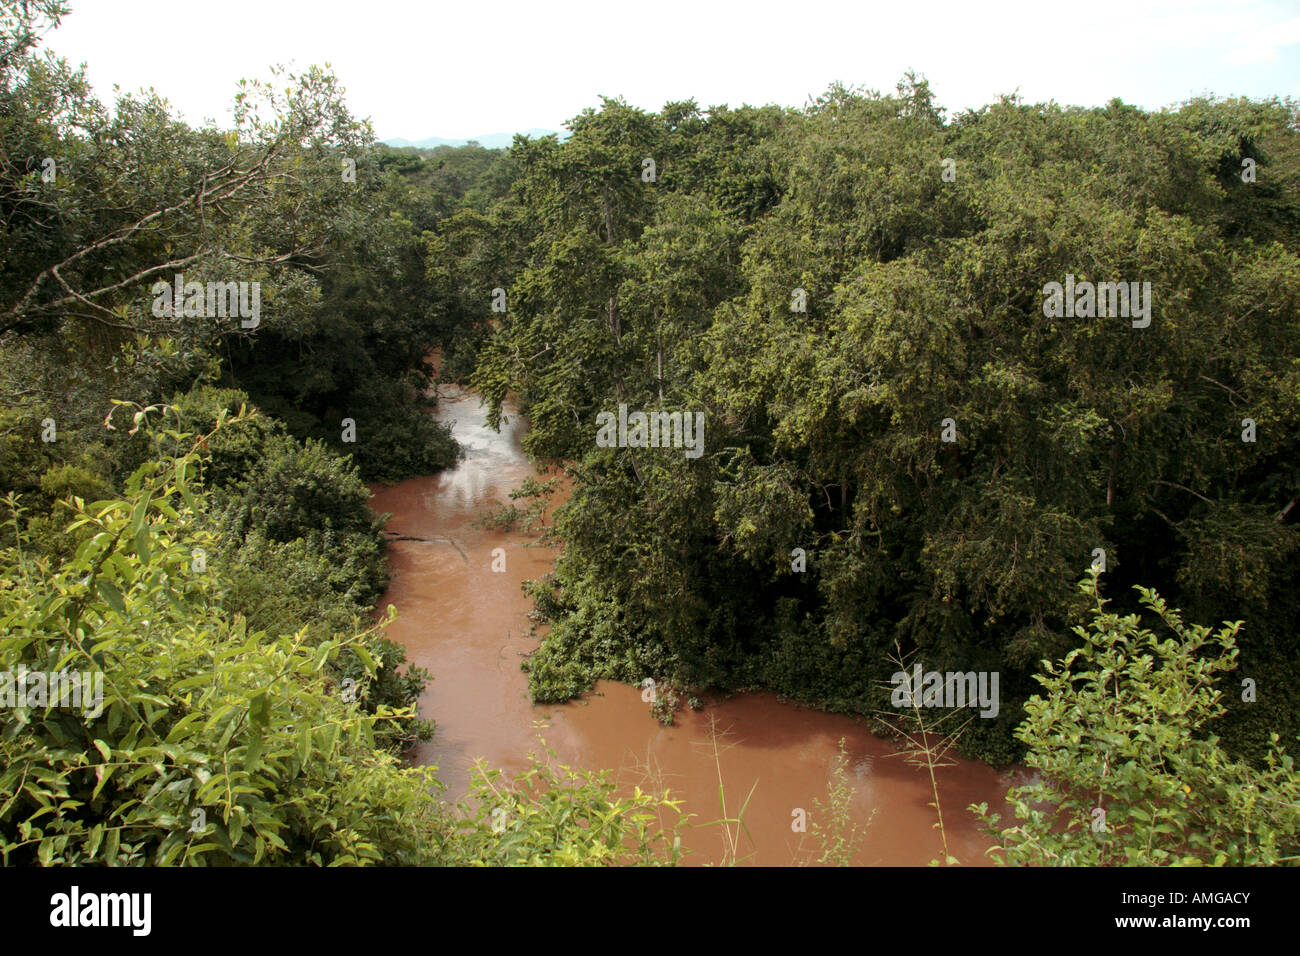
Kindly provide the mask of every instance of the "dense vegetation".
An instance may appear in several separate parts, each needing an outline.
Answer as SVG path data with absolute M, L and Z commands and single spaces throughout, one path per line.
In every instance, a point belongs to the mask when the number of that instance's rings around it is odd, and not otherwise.
M 537 699 L 566 699 L 599 678 L 671 680 L 685 687 L 766 688 L 830 709 L 863 714 L 886 708 L 894 642 L 936 670 L 1000 671 L 1004 704 L 996 719 L 978 721 L 964 740 L 967 751 L 1001 763 L 1022 754 L 1014 735 L 1040 663 L 1068 653 L 1085 606 L 1074 583 L 1102 554 L 1115 600 L 1132 604 L 1132 584 L 1153 587 L 1200 620 L 1244 619 L 1239 670 L 1261 688 L 1256 701 L 1230 700 L 1214 727 L 1233 751 L 1260 759 L 1274 730 L 1291 746 L 1300 730 L 1296 525 L 1300 490 L 1300 152 L 1294 103 L 1198 100 L 1155 114 L 1114 101 L 1099 110 L 1024 104 L 1012 98 L 946 120 L 925 82 L 909 76 L 891 96 L 836 87 L 803 110 L 670 104 L 654 115 L 612 100 L 574 119 L 568 140 L 517 141 L 511 190 L 487 209 L 441 220 L 435 243 L 471 253 L 457 262 L 464 296 L 486 309 L 494 286 L 508 290 L 508 309 L 480 351 L 474 380 L 495 403 L 516 391 L 530 420 L 529 451 L 570 462 L 577 485 L 556 526 L 568 546 L 537 601 L 553 629 L 528 666 Z M 694 461 L 676 449 L 598 447 L 596 416 L 618 408 L 705 413 L 705 453 Z M 1046 315 L 1044 285 L 1076 281 L 1151 283 L 1151 322 Z
M 403 768 L 396 751 L 433 730 L 413 706 L 426 679 L 371 614 L 386 584 L 382 536 L 364 482 L 432 472 L 456 460 L 458 448 L 425 407 L 428 350 L 473 339 L 427 267 L 424 229 L 473 197 L 466 182 L 502 162 L 474 148 L 423 156 L 386 150 L 347 112 L 337 80 L 321 70 L 246 85 L 237 96 L 235 129 L 192 128 L 170 116 L 160 96 L 121 96 L 111 112 L 91 97 L 82 74 L 40 48 L 41 35 L 68 12 L 58 0 L 0 5 L 0 457 L 0 674 L 103 674 L 100 706 L 56 706 L 51 687 L 0 708 L 0 862 L 8 864 L 586 864 L 671 862 L 680 851 L 661 827 L 674 825 L 675 804 L 661 796 L 620 797 L 603 776 L 554 767 L 544 756 L 514 782 L 486 772 L 458 807 L 441 802 L 434 768 Z M 171 283 L 178 272 L 189 281 L 259 283 L 260 314 L 158 314 L 155 282 Z
M 94 669 L 107 677 L 102 714 L 21 705 L 0 710 L 0 856 L 4 863 L 673 863 L 680 853 L 678 804 L 539 760 L 514 782 L 486 772 L 461 806 L 440 801 L 436 770 L 403 767 L 400 749 L 435 730 L 414 708 L 425 680 L 373 614 L 386 583 L 382 533 L 365 482 L 433 472 L 457 460 L 456 443 L 428 414 L 429 350 L 441 350 L 441 376 L 477 385 L 498 421 L 511 394 L 529 417 L 528 451 L 569 469 L 574 490 L 550 529 L 566 545 L 553 574 L 530 588 L 551 632 L 526 665 L 537 701 L 572 698 L 603 677 L 688 690 L 766 688 L 828 709 L 864 715 L 888 709 L 892 655 L 918 656 L 929 670 L 999 671 L 1003 700 L 996 720 L 973 720 L 962 746 L 993 762 L 1023 758 L 1045 781 L 1011 795 L 1018 825 L 997 831 L 1005 860 L 1020 863 L 1275 863 L 1300 854 L 1293 752 L 1300 724 L 1297 596 L 1300 392 L 1300 159 L 1294 103 L 1198 100 L 1163 113 L 1002 102 L 946 120 L 924 81 L 909 75 L 890 97 L 836 86 L 804 109 L 671 103 L 653 114 L 611 99 L 573 119 L 567 140 L 518 138 L 511 149 L 387 150 L 347 109 L 337 79 L 321 69 L 242 86 L 231 130 L 185 125 L 153 94 L 96 102 L 80 72 L 41 50 L 40 34 L 67 12 L 58 0 L 0 6 L 0 582 L 0 671 Z M 1046 315 L 1043 286 L 1067 280 L 1151 282 L 1151 323 Z M 703 450 L 598 446 L 596 416 L 618 408 L 704 413 Z M 258 283 L 258 317 L 159 311 L 154 283 Z M 852 857 L 848 836 L 821 830 L 824 862 Z M 1156 637 L 1135 613 L 1145 608 L 1174 636 Z M 842 779 L 829 820 L 848 821 Z M 1077 586 L 1101 548 L 1106 571 Z
M 1079 588 L 1091 605 L 1089 626 L 1074 629 L 1081 645 L 1037 677 L 1045 691 L 1026 702 L 1027 716 L 1016 735 L 1028 747 L 1027 764 L 1042 775 L 1037 783 L 1012 789 L 1008 796 L 1016 823 L 999 830 L 1000 814 L 976 807 L 1000 842 L 990 853 L 998 862 L 1019 865 L 1293 865 L 1300 860 L 1300 777 L 1273 734 L 1261 769 L 1227 754 L 1206 725 L 1223 712 L 1223 701 L 1235 681 L 1221 679 L 1236 669 L 1240 620 L 1217 629 L 1185 623 L 1180 613 L 1151 590 L 1139 588 L 1142 610 L 1160 622 L 1162 634 L 1144 627 L 1141 612 L 1122 616 L 1107 611 L 1095 570 Z
M 464 804 L 454 809 L 439 801 L 433 768 L 402 768 L 381 740 L 390 725 L 412 722 L 412 708 L 364 707 L 366 689 L 391 667 L 372 653 L 375 629 L 313 632 L 311 626 L 262 630 L 230 605 L 243 580 L 192 560 L 194 551 L 216 547 L 206 492 L 195 481 L 203 444 L 250 421 L 239 417 L 200 435 L 175 430 L 174 420 L 154 422 L 158 454 L 131 476 L 121 497 L 89 505 L 76 498 L 69 503 L 70 530 L 83 540 L 71 557 L 53 561 L 33 545 L 13 495 L 9 500 L 15 545 L 0 554 L 0 619 L 6 632 L 0 655 L 5 671 L 97 670 L 106 676 L 100 713 L 39 706 L 5 708 L 0 736 L 0 860 L 5 864 L 419 864 L 669 862 L 677 852 L 659 826 L 674 804 L 647 794 L 622 799 L 602 777 L 559 769 L 542 760 L 513 784 L 485 774 Z M 347 653 L 357 657 L 355 694 L 336 665 Z M 153 407 L 135 413 L 137 426 L 175 413 Z M 538 777 L 546 781 L 542 800 L 529 785 Z
M 136 430 L 105 428 L 112 401 L 173 404 L 191 430 L 210 430 L 219 415 L 257 406 L 266 413 L 220 435 L 203 478 L 216 493 L 203 517 L 216 536 L 204 560 L 232 586 L 225 605 L 257 628 L 308 628 L 313 639 L 354 628 L 368 615 L 386 583 L 382 538 L 361 480 L 425 473 L 454 461 L 457 446 L 424 408 L 425 355 L 441 334 L 421 292 L 425 280 L 418 232 L 402 214 L 405 197 L 397 174 L 380 175 L 370 129 L 347 113 L 335 78 L 318 70 L 240 89 L 234 130 L 194 129 L 171 117 L 157 95 L 122 96 L 111 113 L 91 96 L 80 72 L 39 49 L 39 34 L 66 11 L 50 2 L 4 8 L 5 57 L 0 65 L 0 214 L 4 220 L 0 290 L 0 487 L 21 499 L 30 549 L 56 562 L 71 557 L 81 538 L 67 530 L 71 499 L 109 499 L 151 456 L 151 447 Z M 155 282 L 169 287 L 179 274 L 185 283 L 244 283 L 259 289 L 254 313 L 212 315 L 211 299 L 160 313 Z M 398 676 L 402 648 L 375 634 L 369 646 L 387 666 L 364 703 L 399 707 L 414 701 L 423 682 L 419 671 Z M 349 651 L 337 665 L 347 675 L 359 666 Z M 430 728 L 416 724 L 396 736 L 427 736 Z M 13 529 L 0 544 L 17 545 Z

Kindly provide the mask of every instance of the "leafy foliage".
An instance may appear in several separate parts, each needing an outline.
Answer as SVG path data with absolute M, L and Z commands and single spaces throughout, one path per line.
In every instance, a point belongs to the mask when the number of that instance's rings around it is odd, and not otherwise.
M 414 714 L 381 706 L 371 715 L 344 700 L 326 666 L 347 647 L 364 663 L 367 679 L 377 672 L 366 631 L 311 643 L 304 632 L 269 634 L 251 629 L 246 618 L 226 612 L 218 578 L 193 561 L 194 548 L 214 549 L 213 538 L 199 519 L 204 503 L 192 487 L 195 458 L 189 454 L 144 465 L 127 482 L 126 497 L 87 504 L 75 498 L 72 526 L 92 532 L 69 561 L 57 563 L 25 552 L 26 535 L 13 514 L 17 546 L 3 554 L 0 618 L 6 638 L 0 645 L 4 671 L 57 672 L 68 668 L 102 675 L 103 706 L 75 709 L 29 700 L 0 712 L 0 837 L 5 863 L 77 864 L 412 863 L 430 860 L 431 831 L 441 811 L 430 799 L 431 771 L 398 768 L 395 758 L 375 748 L 375 726 L 389 719 L 410 720 Z M 174 443 L 193 437 L 172 431 Z
M 1151 589 L 1140 588 L 1142 604 L 1171 632 L 1164 637 L 1142 626 L 1139 614 L 1121 615 L 1106 611 L 1096 571 L 1080 587 L 1093 603 L 1090 626 L 1075 629 L 1083 643 L 1037 677 L 1044 691 L 1025 702 L 1026 718 L 1016 735 L 1027 746 L 1026 764 L 1041 774 L 1040 782 L 1015 788 L 1008 794 L 1017 824 L 998 830 L 999 815 L 976 806 L 1001 845 L 990 851 L 999 862 L 1023 865 L 1273 865 L 1300 861 L 1300 779 L 1274 733 L 1264 769 L 1230 757 L 1207 725 L 1223 712 L 1223 678 L 1238 667 L 1240 620 L 1217 629 L 1189 624 Z
M 605 777 L 538 760 L 510 784 L 484 767 L 469 798 L 453 807 L 437 799 L 436 767 L 405 768 L 382 746 L 393 725 L 417 723 L 414 707 L 365 706 L 367 691 L 397 667 L 380 636 L 387 621 L 341 633 L 255 629 L 243 613 L 231 613 L 229 580 L 194 558 L 196 551 L 217 549 L 206 513 L 210 493 L 195 482 L 202 456 L 225 427 L 246 435 L 248 415 L 225 420 L 204 436 L 165 428 L 158 450 L 180 447 L 181 455 L 161 454 L 128 479 L 125 496 L 92 503 L 72 500 L 72 526 L 90 531 L 72 557 L 62 561 L 30 550 L 18 494 L 5 499 L 15 546 L 0 553 L 0 672 L 84 671 L 101 676 L 102 700 L 88 695 L 80 708 L 43 694 L 0 709 L 0 857 L 6 865 L 217 865 L 250 864 L 341 865 L 674 864 L 682 851 L 675 830 L 681 812 L 668 794 L 619 797 Z M 159 409 L 136 410 L 135 428 Z M 348 694 L 347 677 L 357 680 L 358 695 Z M 348 654 L 356 666 L 339 670 Z
M 645 793 L 637 786 L 631 796 L 617 796 L 618 789 L 605 772 L 584 771 L 556 763 L 556 754 L 548 748 L 544 757 L 531 754 L 529 767 L 510 778 L 479 763 L 469 797 L 460 805 L 467 811 L 453 841 L 455 855 L 478 866 L 651 866 L 676 865 L 683 852 L 676 829 L 687 821 L 680 812 L 680 802 L 664 794 Z
M 464 226 L 510 244 L 475 281 L 508 289 L 510 306 L 480 349 L 475 380 L 499 416 L 506 394 L 517 394 L 532 425 L 525 446 L 538 458 L 570 460 L 576 487 L 554 523 L 566 546 L 553 578 L 533 588 L 551 630 L 528 668 L 536 700 L 581 694 L 599 677 L 636 682 L 653 673 L 689 687 L 764 687 L 832 709 L 868 715 L 880 707 L 894 643 L 943 669 L 1000 671 L 1006 701 L 996 719 L 978 722 L 961 738 L 964 751 L 1001 763 L 1017 758 L 1015 731 L 1040 660 L 1066 654 L 1086 605 L 1072 584 L 1100 547 L 1117 584 L 1152 584 L 1199 616 L 1250 617 L 1240 650 L 1246 670 L 1275 673 L 1277 690 L 1252 711 L 1231 700 L 1219 725 L 1231 750 L 1262 761 L 1274 729 L 1289 743 L 1300 734 L 1295 645 L 1300 461 L 1300 290 L 1294 245 L 1300 163 L 1294 102 L 1199 99 L 1157 114 L 1113 102 L 1097 110 L 1002 101 L 946 119 L 925 81 L 909 73 L 891 96 L 836 85 L 801 111 L 703 109 L 686 102 L 649 114 L 612 99 L 574 119 L 569 139 L 516 142 L 512 191 Z M 704 412 L 704 455 L 688 461 L 678 449 L 596 447 L 596 414 L 617 408 Z M 1045 283 L 1078 280 L 1151 282 L 1152 324 L 1136 329 L 1124 317 L 1060 319 L 1043 314 Z M 1259 164 L 1255 184 L 1239 176 L 1244 156 Z M 645 157 L 656 160 L 657 179 L 640 178 Z M 1242 441 L 1245 418 L 1256 423 L 1256 441 Z

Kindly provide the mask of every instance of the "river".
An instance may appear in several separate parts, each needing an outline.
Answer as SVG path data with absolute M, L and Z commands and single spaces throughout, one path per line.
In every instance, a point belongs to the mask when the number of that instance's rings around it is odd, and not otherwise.
M 485 427 L 483 407 L 476 395 L 445 387 L 436 417 L 450 424 L 467 457 L 446 473 L 373 488 L 372 509 L 392 514 L 387 530 L 426 541 L 396 540 L 389 545 L 391 585 L 378 606 L 395 605 L 399 616 L 387 633 L 433 676 L 421 700 L 421 715 L 438 722 L 435 737 L 408 754 L 416 763 L 436 764 L 452 798 L 464 794 L 475 757 L 511 773 L 526 766 L 528 751 L 538 751 L 538 728 L 562 762 L 590 769 L 611 769 L 621 784 L 646 786 L 647 776 L 672 790 L 701 823 L 718 818 L 718 766 L 725 780 L 729 812 L 754 787 L 745 819 L 752 842 L 742 838 L 740 853 L 751 865 L 787 865 L 809 859 L 812 835 L 793 831 L 797 809 L 812 814 L 815 799 L 826 804 L 828 780 L 841 737 L 846 739 L 855 822 L 868 823 L 856 865 L 923 865 L 943 856 L 928 773 L 897 756 L 898 745 L 873 736 L 858 719 L 808 709 L 763 693 L 721 697 L 696 713 L 683 704 L 672 727 L 656 722 L 637 688 L 602 681 L 585 699 L 562 705 L 532 705 L 520 662 L 539 642 L 529 636 L 528 601 L 520 584 L 550 571 L 556 551 L 529 546 L 529 534 L 480 529 L 475 520 L 535 472 L 519 444 L 525 426 L 512 406 L 499 434 Z M 1019 780 L 980 763 L 953 759 L 937 773 L 950 853 L 966 865 L 983 865 L 990 840 L 979 831 L 965 807 L 981 800 L 1000 808 L 1007 786 Z M 682 841 L 693 851 L 687 863 L 722 861 L 725 838 L 719 826 L 688 830 Z M 505 571 L 493 571 L 494 549 L 504 549 Z M 716 727 L 722 752 L 715 764 L 710 729 Z

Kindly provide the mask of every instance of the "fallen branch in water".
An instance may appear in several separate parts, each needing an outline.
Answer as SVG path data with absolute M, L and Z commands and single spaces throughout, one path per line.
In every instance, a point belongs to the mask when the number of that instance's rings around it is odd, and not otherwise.
M 430 543 L 444 543 L 451 544 L 463 558 L 468 566 L 469 562 L 466 552 L 451 538 L 442 536 L 426 537 L 414 536 L 392 531 L 382 531 L 389 541 L 410 541 Z

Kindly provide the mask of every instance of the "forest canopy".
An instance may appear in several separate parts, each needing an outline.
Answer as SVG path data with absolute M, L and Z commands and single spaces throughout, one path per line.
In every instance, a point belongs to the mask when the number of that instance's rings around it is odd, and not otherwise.
M 947 118 L 925 81 L 909 74 L 891 95 L 837 86 L 802 109 L 669 105 L 653 114 L 610 98 L 572 120 L 570 137 L 515 142 L 510 192 L 486 207 L 439 222 L 433 247 L 469 251 L 453 268 L 431 263 L 439 279 L 482 310 L 496 287 L 509 295 L 471 376 L 499 414 L 507 394 L 521 395 L 532 454 L 569 463 L 576 489 L 556 522 L 566 547 L 553 576 L 535 589 L 551 631 L 528 665 L 537 700 L 567 699 L 603 676 L 635 683 L 649 676 L 690 687 L 764 688 L 833 710 L 865 714 L 887 707 L 888 655 L 896 644 L 940 671 L 999 671 L 1008 705 L 965 737 L 968 751 L 1001 763 L 1019 755 L 1012 736 L 1040 663 L 1068 653 L 1083 605 L 1074 584 L 1098 563 L 1116 600 L 1131 601 L 1132 584 L 1152 587 L 1200 620 L 1245 619 L 1239 674 L 1269 688 L 1254 701 L 1232 700 L 1216 728 L 1233 747 L 1260 757 L 1274 729 L 1293 747 L 1300 725 L 1296 647 L 1297 497 L 1300 492 L 1300 261 L 1300 158 L 1294 102 L 1198 99 L 1155 113 L 1114 101 L 1093 110 L 1012 98 Z M 596 422 L 621 407 L 704 415 L 705 451 L 698 460 L 651 447 L 599 447 Z
M 41 47 L 67 5 L 35 0 L 0 17 L 0 652 L 4 671 L 85 664 L 110 671 L 104 710 L 76 715 L 43 704 L 0 712 L 0 858 L 7 863 L 674 863 L 680 854 L 668 795 L 619 796 L 604 777 L 538 762 L 515 782 L 484 774 L 469 805 L 443 804 L 434 769 L 404 767 L 398 753 L 436 731 L 415 707 L 429 676 L 384 634 L 385 541 L 366 486 L 446 469 L 462 452 L 431 412 L 440 380 L 476 387 L 496 427 L 513 406 L 529 421 L 525 450 L 571 478 L 550 530 L 563 547 L 553 573 L 527 586 L 548 633 L 524 665 L 535 702 L 567 701 L 604 678 L 666 687 L 666 697 L 756 689 L 866 719 L 888 709 L 896 658 L 918 659 L 927 671 L 996 674 L 1001 699 L 961 737 L 964 752 L 1000 765 L 1021 759 L 1054 779 L 1015 795 L 1011 862 L 1271 862 L 1294 859 L 1300 604 L 1300 118 L 1295 101 L 1199 98 L 1162 111 L 1025 102 L 1015 96 L 949 117 L 923 77 L 908 73 L 890 94 L 836 84 L 801 108 L 671 102 L 655 113 L 611 97 L 571 119 L 567 138 L 517 136 L 511 148 L 388 149 L 349 108 L 337 76 L 317 67 L 240 84 L 229 129 L 187 124 L 153 91 L 99 102 L 82 72 Z M 1093 810 L 1066 791 L 1107 779 L 1112 751 L 1137 769 L 1114 794 L 1116 821 L 1145 820 L 1157 804 L 1172 835 L 1147 847 L 1065 845 L 1044 800 L 1077 824 Z M 1207 808 L 1181 804 L 1185 776 L 1205 783 Z M 1073 748 L 1096 720 L 1114 750 Z M 488 811 L 489 792 L 511 807 L 506 838 Z M 1123 676 L 1123 699 L 1075 690 Z M 1175 636 L 1159 638 L 1140 624 L 1142 610 Z M 1171 721 L 1140 718 L 1167 704 Z

